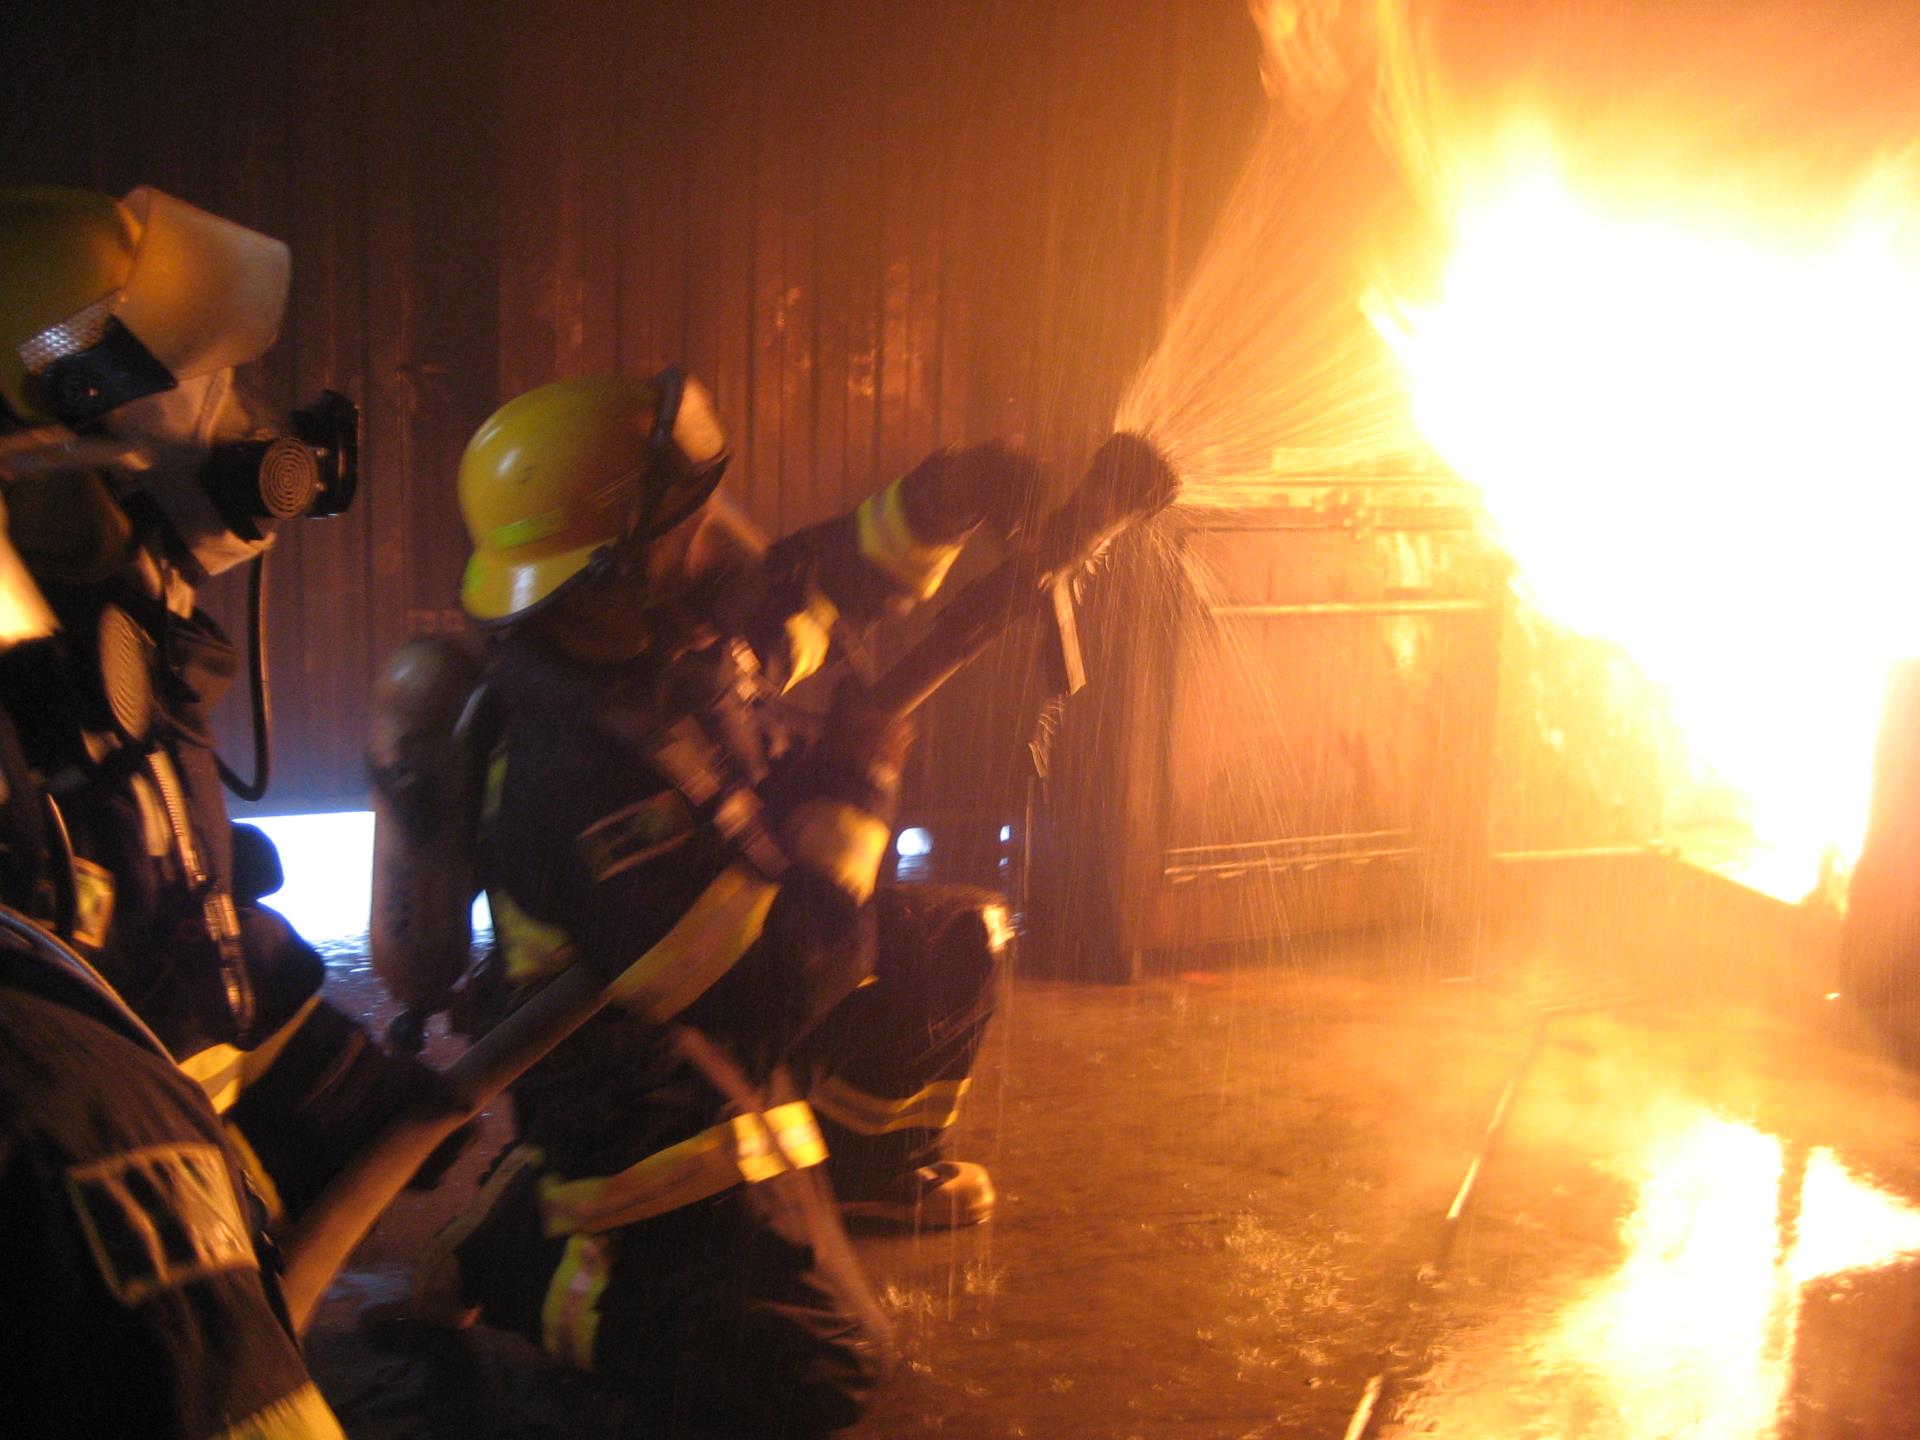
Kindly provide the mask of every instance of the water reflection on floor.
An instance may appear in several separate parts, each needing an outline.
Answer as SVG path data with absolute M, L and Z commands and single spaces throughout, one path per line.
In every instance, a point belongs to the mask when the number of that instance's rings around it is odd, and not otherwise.
M 858 1440 L 938 1434 L 1069 1439 L 1267 1440 L 1344 1434 L 1369 1382 L 1385 1381 L 1370 1434 L 1630 1440 L 1763 1440 L 1915 1433 L 1920 1427 L 1920 1263 L 1920 1106 L 1911 1078 L 1881 1061 L 1835 1006 L 1782 1016 L 1738 1014 L 1723 1001 L 1627 1005 L 1553 1020 L 1533 1056 L 1451 1245 L 1443 1219 L 1495 1105 L 1535 1036 L 1539 976 L 1439 979 L 1378 940 L 1267 965 L 1169 974 L 1126 988 L 1016 981 L 992 1030 L 959 1150 L 993 1167 L 1003 1204 L 993 1224 L 964 1234 L 861 1235 L 856 1243 L 900 1329 L 906 1365 L 853 1435 Z M 416 1198 L 383 1224 L 320 1322 L 315 1365 L 356 1440 L 440 1434 L 600 1434 L 605 1402 L 525 1351 L 481 1338 L 485 1363 L 443 1373 L 370 1355 L 351 1335 L 352 1301 L 391 1285 L 455 1195 Z
M 1532 1078 L 1460 1270 L 1459 1299 L 1438 1307 L 1429 1359 L 1397 1411 L 1403 1432 L 1467 1437 L 1580 1436 L 1601 1440 L 1770 1440 L 1778 1435 L 1913 1434 L 1920 1410 L 1903 1377 L 1920 1353 L 1920 1335 L 1903 1334 L 1885 1385 L 1833 1406 L 1819 1372 L 1824 1352 L 1862 1328 L 1884 1340 L 1884 1301 L 1862 1302 L 1862 1281 L 1911 1297 L 1919 1281 L 1920 1209 L 1915 1206 L 1914 1110 L 1904 1082 L 1829 1049 L 1818 1036 L 1747 1022 L 1666 1016 L 1659 1027 L 1589 1020 Z M 1596 1208 L 1570 1193 L 1583 1183 L 1617 1198 Z M 1525 1225 L 1539 1240 L 1522 1256 L 1517 1235 Z

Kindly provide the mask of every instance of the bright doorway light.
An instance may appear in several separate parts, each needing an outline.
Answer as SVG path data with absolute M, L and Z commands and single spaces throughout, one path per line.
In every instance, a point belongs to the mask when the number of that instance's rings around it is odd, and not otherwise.
M 264 898 L 265 904 L 280 912 L 307 941 L 316 946 L 335 945 L 365 937 L 369 927 L 373 841 L 373 814 L 363 811 L 252 817 L 246 820 L 267 834 L 278 850 L 286 879 L 283 888 Z M 473 921 L 476 936 L 491 929 L 491 917 L 483 896 L 475 902 Z

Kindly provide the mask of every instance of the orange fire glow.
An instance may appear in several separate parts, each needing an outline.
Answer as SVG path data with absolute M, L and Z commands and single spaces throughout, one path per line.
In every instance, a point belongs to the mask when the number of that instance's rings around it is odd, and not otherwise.
M 1451 250 L 1436 291 L 1424 300 L 1376 295 L 1369 313 L 1403 365 L 1418 427 L 1456 472 L 1477 485 L 1533 599 L 1558 622 L 1620 643 L 1665 691 L 1707 774 L 1751 797 L 1755 835 L 1791 858 L 1804 891 L 1824 850 L 1854 854 L 1863 830 L 1885 667 L 1920 646 L 1920 167 L 1885 162 L 1832 202 L 1715 177 L 1605 171 L 1605 188 L 1575 179 L 1562 148 L 1538 126 L 1509 131 L 1481 166 L 1456 169 L 1449 205 Z

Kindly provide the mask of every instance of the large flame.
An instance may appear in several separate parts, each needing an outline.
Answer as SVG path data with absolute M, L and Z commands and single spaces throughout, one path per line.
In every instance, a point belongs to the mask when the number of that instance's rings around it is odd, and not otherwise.
M 1750 795 L 1758 838 L 1799 852 L 1806 882 L 1821 850 L 1855 851 L 1863 831 L 1879 702 L 1889 662 L 1920 649 L 1920 209 L 1909 169 L 1882 163 L 1831 202 L 1700 175 L 1638 175 L 1628 156 L 1599 182 L 1580 183 L 1542 127 L 1515 125 L 1473 165 L 1456 163 L 1449 206 L 1450 250 L 1436 293 L 1424 301 L 1376 297 L 1372 316 L 1404 365 L 1420 430 L 1459 474 L 1482 487 L 1489 511 L 1535 600 L 1559 622 L 1619 642 L 1671 696 L 1674 712 L 1712 778 Z
M 1621 646 L 1667 694 L 1708 798 L 1739 794 L 1776 873 L 1748 878 L 1797 897 L 1860 845 L 1870 791 L 1873 747 L 1888 665 L 1920 644 L 1920 118 L 1920 28 L 1910 4 L 1756 7 L 1726 1 L 1465 5 L 1446 0 L 1247 0 L 1263 40 L 1262 72 L 1276 105 L 1160 345 L 1121 405 L 1120 425 L 1152 434 L 1181 468 L 1185 504 L 1257 504 L 1274 477 L 1401 467 L 1421 440 L 1477 486 L 1530 595 L 1552 621 Z M 1362 303 L 1389 355 L 1352 312 Z

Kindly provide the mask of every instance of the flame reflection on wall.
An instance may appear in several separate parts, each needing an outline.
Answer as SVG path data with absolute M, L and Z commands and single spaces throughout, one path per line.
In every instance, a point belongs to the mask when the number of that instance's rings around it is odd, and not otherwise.
M 1486 1355 L 1475 1363 L 1479 1395 L 1449 1397 L 1447 1380 L 1411 1405 L 1417 1430 L 1466 1437 L 1510 1433 L 1513 1425 L 1560 1425 L 1565 1433 L 1622 1440 L 1765 1440 L 1777 1433 L 1789 1398 L 1805 1284 L 1823 1277 L 1882 1266 L 1920 1251 L 1920 1211 L 1849 1171 L 1829 1149 L 1794 1152 L 1777 1138 L 1735 1120 L 1700 1110 L 1650 1143 L 1636 1167 L 1636 1205 L 1621 1229 L 1627 1256 L 1593 1291 L 1516 1348 L 1526 1379 L 1517 1381 Z M 1534 1394 L 1524 1419 L 1512 1408 L 1518 1391 Z

